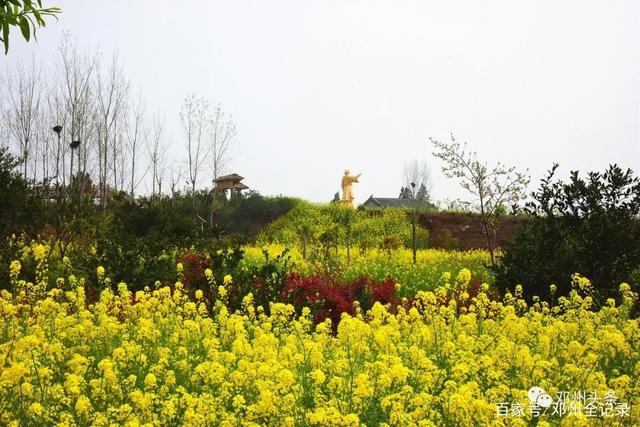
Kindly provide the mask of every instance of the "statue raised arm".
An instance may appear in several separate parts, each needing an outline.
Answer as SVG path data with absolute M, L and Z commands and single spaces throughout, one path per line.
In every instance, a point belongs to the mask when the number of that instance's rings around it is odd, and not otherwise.
M 341 184 L 343 192 L 342 201 L 344 203 L 352 205 L 354 198 L 352 187 L 352 183 L 358 183 L 359 177 L 363 174 L 354 175 L 350 175 L 350 172 L 347 168 L 344 173 Z

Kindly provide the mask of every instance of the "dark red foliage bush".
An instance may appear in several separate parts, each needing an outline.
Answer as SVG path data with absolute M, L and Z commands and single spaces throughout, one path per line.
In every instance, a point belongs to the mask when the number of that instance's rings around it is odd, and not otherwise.
M 194 252 L 183 252 L 177 260 L 178 263 L 182 263 L 183 267 L 183 277 L 182 282 L 187 290 L 193 288 L 202 289 L 206 287 L 206 281 L 204 273 L 204 270 L 211 267 L 211 261 L 209 258 Z
M 331 319 L 333 326 L 337 327 L 342 313 L 355 314 L 354 302 L 359 302 L 363 310 L 368 310 L 376 301 L 385 304 L 390 304 L 394 310 L 399 303 L 395 282 L 391 278 L 378 283 L 366 276 L 361 277 L 350 283 L 335 283 L 326 277 L 318 276 L 301 277 L 298 273 L 290 273 L 287 278 L 285 286 L 281 294 L 281 299 L 286 302 L 291 303 L 299 313 L 303 307 L 310 307 L 314 320 L 317 324 L 327 318 Z
M 382 304 L 390 304 L 392 308 L 396 308 L 400 302 L 398 296 L 396 287 L 396 283 L 392 278 L 388 278 L 379 283 L 375 283 L 372 279 L 369 284 L 371 292 L 371 305 L 378 301 Z

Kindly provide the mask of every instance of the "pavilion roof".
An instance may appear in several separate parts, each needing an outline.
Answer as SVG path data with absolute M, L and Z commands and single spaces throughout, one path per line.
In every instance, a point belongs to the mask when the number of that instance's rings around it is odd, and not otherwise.
M 219 177 L 214 180 L 214 182 L 227 181 L 239 181 L 245 178 L 235 173 L 234 173 L 232 174 L 231 174 Z

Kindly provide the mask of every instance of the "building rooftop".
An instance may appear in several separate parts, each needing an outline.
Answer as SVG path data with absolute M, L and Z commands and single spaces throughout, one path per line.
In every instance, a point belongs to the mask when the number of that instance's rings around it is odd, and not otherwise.
M 233 174 L 222 176 L 214 180 L 214 182 L 227 181 L 239 181 L 245 178 L 237 174 L 233 173 Z
M 365 202 L 359 205 L 366 209 L 367 208 L 371 209 L 392 207 L 401 208 L 435 208 L 435 205 L 425 200 L 421 200 L 402 198 L 394 198 L 374 197 L 372 194 Z
M 229 189 L 236 190 L 242 190 L 249 189 L 249 187 L 242 183 L 237 183 L 230 187 L 229 188 Z

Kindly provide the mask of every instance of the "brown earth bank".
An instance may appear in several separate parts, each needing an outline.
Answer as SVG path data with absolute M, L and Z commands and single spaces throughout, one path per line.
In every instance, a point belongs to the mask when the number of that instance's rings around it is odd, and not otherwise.
M 467 250 L 472 249 L 487 249 L 486 237 L 482 225 L 481 217 L 477 214 L 471 213 L 429 212 L 420 215 L 419 220 L 420 225 L 428 230 L 430 246 L 435 248 Z M 518 225 L 521 219 L 514 216 L 505 216 L 498 222 L 496 242 L 498 247 L 504 248 L 509 246 L 515 234 Z

